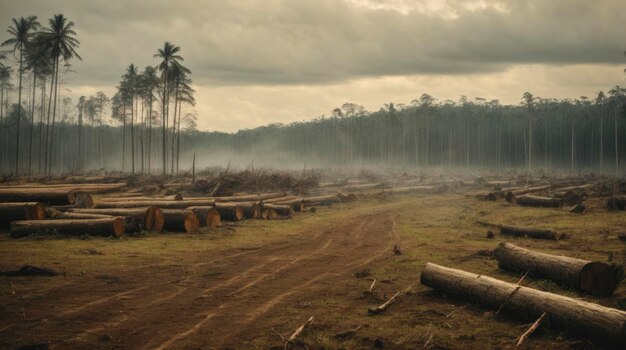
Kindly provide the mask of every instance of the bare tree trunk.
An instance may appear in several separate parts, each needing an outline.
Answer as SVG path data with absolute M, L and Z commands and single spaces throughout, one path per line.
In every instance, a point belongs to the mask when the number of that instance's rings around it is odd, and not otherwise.
M 122 152 L 122 172 L 125 172 L 125 168 L 126 140 L 126 103 L 122 101 L 123 105 L 123 113 L 122 117 L 123 119 L 123 123 Z
M 28 169 L 28 176 L 32 176 L 32 147 L 33 143 L 34 123 L 35 104 L 36 94 L 36 87 L 37 75 L 33 71 L 32 103 L 31 108 L 31 118 L 29 138 L 29 149 L 28 154 L 29 152 Z
M 53 151 L 54 131 L 56 116 L 56 111 L 58 91 L 59 57 L 57 57 L 55 63 L 55 70 L 54 100 L 52 114 L 52 124 L 50 138 L 50 143 L 48 151 L 49 152 L 48 161 L 48 176 L 51 176 L 52 160 Z
M 19 81 L 18 96 L 18 102 L 17 125 L 16 141 L 15 160 L 15 170 L 14 174 L 17 178 L 19 174 L 19 153 L 20 135 L 21 113 L 22 107 L 21 103 L 22 87 L 23 65 L 23 46 L 21 43 L 20 46 Z

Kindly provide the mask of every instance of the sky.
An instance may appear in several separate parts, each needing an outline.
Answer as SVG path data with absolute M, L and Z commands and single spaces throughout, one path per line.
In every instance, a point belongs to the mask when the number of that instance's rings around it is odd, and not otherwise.
M 599 91 L 624 83 L 626 3 L 622 0 L 468 0 L 239 0 L 235 1 L 157 0 L 146 1 L 118 0 L 99 1 L 91 0 L 0 0 L 0 28 L 8 28 L 12 17 L 36 15 L 44 25 L 54 13 L 62 13 L 75 23 L 83 61 L 72 61 L 74 73 L 65 75 L 66 93 L 74 97 L 93 94 L 100 89 L 111 96 L 129 62 L 142 67 L 158 64 L 153 56 L 166 40 L 180 46 L 185 65 L 191 70 L 198 105 L 187 110 L 197 112 L 199 129 L 231 132 L 272 123 L 289 123 L 331 114 L 332 109 L 348 101 L 359 104 L 374 112 L 387 102 L 408 104 L 425 92 L 440 100 L 479 97 L 517 105 L 526 90 L 540 97 L 567 98 L 592 97 Z M 0 30 L 0 41 L 7 39 L 9 34 Z

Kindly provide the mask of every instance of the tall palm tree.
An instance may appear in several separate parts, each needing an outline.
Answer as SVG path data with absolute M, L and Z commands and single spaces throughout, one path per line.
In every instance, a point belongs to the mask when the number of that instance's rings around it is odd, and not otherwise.
M 52 132 L 54 129 L 56 114 L 56 102 L 58 94 L 58 88 L 59 64 L 61 60 L 67 62 L 75 57 L 82 61 L 82 59 L 76 51 L 80 44 L 76 37 L 76 32 L 72 29 L 74 26 L 74 22 L 70 21 L 62 14 L 56 14 L 53 18 L 49 19 L 49 28 L 44 28 L 41 34 L 43 42 L 54 64 L 53 73 L 53 78 L 51 81 L 50 97 L 48 109 L 48 120 L 51 112 L 50 103 L 54 100 L 54 104 L 52 107 Z M 50 134 L 50 143 L 47 148 L 50 155 L 47 156 L 48 174 L 51 174 L 53 139 L 54 133 Z M 52 88 L 54 86 L 54 97 L 53 99 Z
M 179 62 L 184 60 L 182 56 L 178 55 L 181 48 L 169 42 L 165 42 L 163 48 L 158 50 L 154 57 L 162 60 L 158 67 L 158 68 L 162 73 L 162 82 L 163 86 L 162 101 L 162 122 L 163 126 L 162 131 L 163 136 L 162 145 L 162 164 L 163 168 L 162 171 L 164 176 L 166 172 L 166 150 L 167 128 L 169 109 L 169 91 L 170 87 L 168 74 L 171 67 L 179 65 Z
M 16 145 L 15 156 L 15 170 L 14 174 L 17 178 L 19 174 L 19 153 L 20 133 L 21 113 L 22 107 L 21 103 L 23 68 L 23 59 L 25 47 L 31 39 L 34 31 L 38 28 L 39 24 L 36 16 L 29 16 L 28 18 L 20 17 L 19 19 L 13 18 L 13 24 L 7 31 L 12 37 L 3 42 L 1 46 L 12 46 L 12 51 L 15 56 L 19 50 L 19 75 L 18 100 L 17 123 Z
M 134 126 L 134 122 L 135 114 L 134 110 L 135 98 L 137 94 L 138 82 L 138 73 L 137 69 L 135 65 L 131 63 L 127 68 L 126 73 L 122 76 L 123 80 L 123 84 L 126 89 L 127 97 L 130 103 L 131 117 L 130 121 L 131 143 L 131 170 L 134 175 L 135 172 L 135 149 Z
M 148 107 L 147 117 L 148 125 L 148 132 L 146 146 L 147 144 L 147 166 L 148 172 L 150 172 L 151 166 L 151 150 L 152 138 L 153 102 L 155 91 L 158 87 L 159 81 L 156 68 L 149 66 L 147 66 L 144 70 L 141 81 L 142 85 L 142 96 Z

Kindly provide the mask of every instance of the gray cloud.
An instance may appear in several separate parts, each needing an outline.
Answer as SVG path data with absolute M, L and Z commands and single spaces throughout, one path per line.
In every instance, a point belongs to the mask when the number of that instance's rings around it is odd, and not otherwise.
M 1 0 L 0 28 L 7 28 L 11 17 L 34 14 L 44 23 L 53 13 L 62 12 L 76 23 L 84 62 L 76 63 L 77 74 L 72 78 L 77 84 L 94 85 L 116 82 L 129 62 L 142 66 L 156 63 L 151 54 L 167 40 L 179 45 L 196 82 L 208 85 L 231 85 L 322 84 L 377 76 L 427 74 L 464 74 L 501 71 L 517 64 L 614 64 L 622 62 L 626 44 L 622 37 L 626 14 L 622 0 L 587 1 L 577 0 L 480 1 L 471 6 L 459 1 L 428 1 L 415 5 L 409 1 L 275 0 L 263 1 L 247 0 L 231 1 L 72 1 Z

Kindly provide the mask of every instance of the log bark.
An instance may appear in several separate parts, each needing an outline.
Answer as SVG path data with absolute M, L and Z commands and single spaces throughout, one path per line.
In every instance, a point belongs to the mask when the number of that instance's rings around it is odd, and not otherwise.
M 268 199 L 265 199 L 261 202 L 269 204 L 273 204 L 281 202 L 285 202 L 295 200 L 301 199 L 299 197 L 291 195 L 292 196 L 285 196 Z
M 212 197 L 204 198 L 208 199 L 212 199 L 218 202 L 238 202 L 263 201 L 275 198 L 283 197 L 287 195 L 285 192 L 272 192 L 274 193 L 269 193 L 249 195 L 228 196 L 216 197 Z
M 53 208 L 46 208 L 46 217 L 50 219 L 74 219 L 78 220 L 85 219 L 94 219 L 111 218 L 114 216 L 109 215 L 99 214 L 81 213 L 67 212 L 63 212 Z
M 70 209 L 70 211 L 74 213 L 103 215 L 120 216 L 127 218 L 125 220 L 126 227 L 128 232 L 138 232 L 144 230 L 153 233 L 160 233 L 164 227 L 164 217 L 162 211 L 158 208 L 154 206 L 147 206 L 149 207 L 131 208 L 106 208 L 84 209 Z
M 234 203 L 242 208 L 244 212 L 244 217 L 250 219 L 257 219 L 261 218 L 261 202 L 255 202 L 249 201 L 251 202 L 232 202 Z
M 273 220 L 278 218 L 278 215 L 274 209 L 268 208 L 264 208 L 263 210 L 262 208 L 262 213 L 261 217 L 264 219 L 266 219 Z
M 558 198 L 560 198 L 565 205 L 574 205 L 581 204 L 583 200 L 585 194 L 584 193 L 577 190 L 568 190 L 564 191 L 560 191 L 554 192 L 552 193 L 553 197 Z
M 167 209 L 162 211 L 165 222 L 164 228 L 168 231 L 177 232 L 196 233 L 199 229 L 199 222 L 198 218 L 192 211 L 188 210 L 178 210 Z
M 15 221 L 11 223 L 11 236 L 15 238 L 23 237 L 32 234 L 43 233 L 55 231 L 61 234 L 70 235 L 81 235 L 85 234 L 101 236 L 111 236 L 119 237 L 124 234 L 125 230 L 124 218 L 120 217 L 112 217 L 112 218 L 69 220 L 33 220 Z
M 215 200 L 198 200 L 188 199 L 186 200 L 164 201 L 98 201 L 95 206 L 97 208 L 133 208 L 154 206 L 163 209 L 184 209 L 193 206 L 215 206 Z
M 505 198 L 509 203 L 513 203 L 517 197 L 525 194 L 539 192 L 548 190 L 552 187 L 549 185 L 541 185 L 543 186 L 538 186 L 518 189 L 516 190 L 510 190 L 505 192 Z
M 340 202 L 340 200 L 337 195 L 328 195 L 324 196 L 319 196 L 313 197 L 303 198 L 303 203 L 305 206 L 320 205 L 330 205 L 335 204 Z
M 46 218 L 45 206 L 39 202 L 18 202 L 16 203 L 0 203 L 0 225 L 8 225 L 10 222 L 20 220 L 41 220 Z
M 200 227 L 204 227 L 215 228 L 221 226 L 221 217 L 218 211 L 214 207 L 210 206 L 195 206 L 193 207 L 189 207 L 186 209 L 193 212 L 198 218 Z
M 546 207 L 557 208 L 563 206 L 563 201 L 561 198 L 543 197 L 527 195 L 523 195 L 515 198 L 515 203 L 522 206 L 542 207 Z
M 277 202 L 273 202 L 269 204 L 282 205 L 287 205 L 291 206 L 294 211 L 299 212 L 303 212 L 304 210 L 304 204 L 302 198 L 296 198 L 296 199 L 285 201 Z
M 537 239 L 558 240 L 562 238 L 563 234 L 547 229 L 531 228 L 527 228 L 517 227 L 505 225 L 500 225 L 499 228 L 501 233 L 520 237 L 527 237 Z
M 117 197 L 104 197 L 102 201 L 111 202 L 116 202 L 139 201 L 176 201 L 183 200 L 183 196 L 180 194 L 176 194 L 176 195 L 156 197 L 144 196 L 139 196 Z
M 626 340 L 626 312 L 583 301 L 506 282 L 497 279 L 460 270 L 445 267 L 428 262 L 422 270 L 420 280 L 422 284 L 448 294 L 454 295 L 496 309 L 502 306 L 502 311 L 526 319 L 536 319 L 545 312 L 549 315 L 551 323 L 559 327 L 581 334 L 598 338 L 608 343 L 623 344 Z
M 610 265 L 600 262 L 595 262 L 568 257 L 537 252 L 522 248 L 515 245 L 503 242 L 494 250 L 494 256 L 498 262 L 500 268 L 523 273 L 527 272 L 532 276 L 549 279 L 559 284 L 582 291 L 597 297 L 611 296 L 619 284 L 618 275 Z
M 244 209 L 239 203 L 235 202 L 216 202 L 215 205 L 215 209 L 219 212 L 221 216 L 224 220 L 235 221 L 241 221 L 244 217 L 245 214 Z
M 273 209 L 279 216 L 292 218 L 291 217 L 295 214 L 295 212 L 291 206 L 289 205 L 265 204 L 263 204 L 263 208 L 266 209 Z
M 74 204 L 75 198 L 75 194 L 70 190 L 65 188 L 57 189 L 49 189 L 39 188 L 41 189 L 28 188 L 18 189 L 7 188 L 5 189 L 0 189 L 0 202 L 41 202 L 50 205 L 65 205 Z

